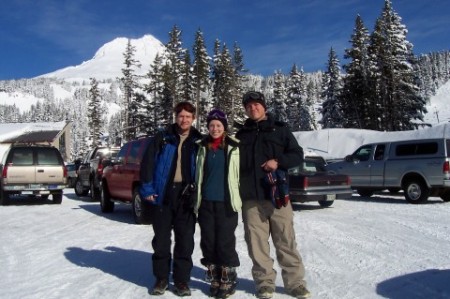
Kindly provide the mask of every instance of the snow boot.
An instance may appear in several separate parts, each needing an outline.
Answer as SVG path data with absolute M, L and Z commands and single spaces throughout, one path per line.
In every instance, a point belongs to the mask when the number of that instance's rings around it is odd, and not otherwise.
M 220 286 L 218 291 L 216 297 L 222 299 L 227 298 L 233 294 L 235 293 L 235 289 L 237 284 L 237 275 L 235 267 L 222 267 L 220 283 Z
M 215 297 L 217 294 L 219 290 L 220 286 L 220 273 L 219 269 L 217 265 L 211 264 L 212 265 L 207 265 L 207 269 L 205 277 L 205 282 L 210 282 L 210 286 L 209 295 L 211 297 Z

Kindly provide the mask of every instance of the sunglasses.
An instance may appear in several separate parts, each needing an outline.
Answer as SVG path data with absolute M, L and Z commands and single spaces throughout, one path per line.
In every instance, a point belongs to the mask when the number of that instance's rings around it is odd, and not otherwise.
M 265 101 L 264 95 L 262 93 L 258 92 L 247 92 L 244 96 L 243 100 L 245 104 L 246 103 L 252 100 L 260 100 Z

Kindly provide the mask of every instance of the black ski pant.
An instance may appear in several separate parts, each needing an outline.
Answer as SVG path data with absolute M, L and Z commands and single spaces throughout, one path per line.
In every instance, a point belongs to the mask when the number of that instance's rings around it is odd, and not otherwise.
M 154 236 L 152 242 L 154 252 L 152 256 L 153 270 L 154 276 L 158 279 L 169 279 L 172 261 L 171 246 L 171 242 L 172 228 L 174 233 L 173 265 L 172 274 L 174 282 L 189 282 L 192 268 L 193 268 L 192 256 L 194 248 L 194 238 L 196 218 L 191 204 L 186 202 L 180 197 L 182 186 L 178 183 L 174 183 L 167 193 L 166 203 L 155 209 L 152 224 L 154 232 Z
M 203 200 L 199 209 L 198 216 L 198 221 L 201 231 L 201 240 L 200 244 L 203 255 L 201 262 L 205 266 L 213 264 L 219 266 L 234 267 L 238 267 L 240 263 L 238 255 L 236 251 L 236 241 L 235 232 L 238 222 L 238 213 L 237 213 L 226 207 L 225 202 L 220 202 Z

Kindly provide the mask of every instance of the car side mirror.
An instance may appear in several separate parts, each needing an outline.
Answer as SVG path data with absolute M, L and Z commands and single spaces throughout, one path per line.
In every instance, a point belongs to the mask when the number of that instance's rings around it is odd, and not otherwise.
M 353 162 L 354 160 L 352 155 L 348 155 L 345 157 L 345 161 L 348 162 Z

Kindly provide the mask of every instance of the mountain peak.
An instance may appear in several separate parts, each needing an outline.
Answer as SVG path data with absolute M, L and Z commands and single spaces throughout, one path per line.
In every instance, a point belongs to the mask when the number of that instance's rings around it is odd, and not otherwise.
M 124 55 L 128 41 L 127 37 L 119 37 L 105 44 L 97 50 L 93 58 L 76 66 L 70 66 L 38 77 L 45 77 L 67 79 L 82 79 L 87 80 L 92 77 L 99 80 L 108 79 L 114 79 L 123 75 L 121 70 L 124 66 Z M 162 53 L 165 48 L 161 42 L 153 36 L 148 34 L 138 39 L 130 39 L 131 45 L 135 47 L 135 58 L 141 65 L 140 69 L 136 70 L 136 74 L 141 75 L 146 74 L 157 53 Z

